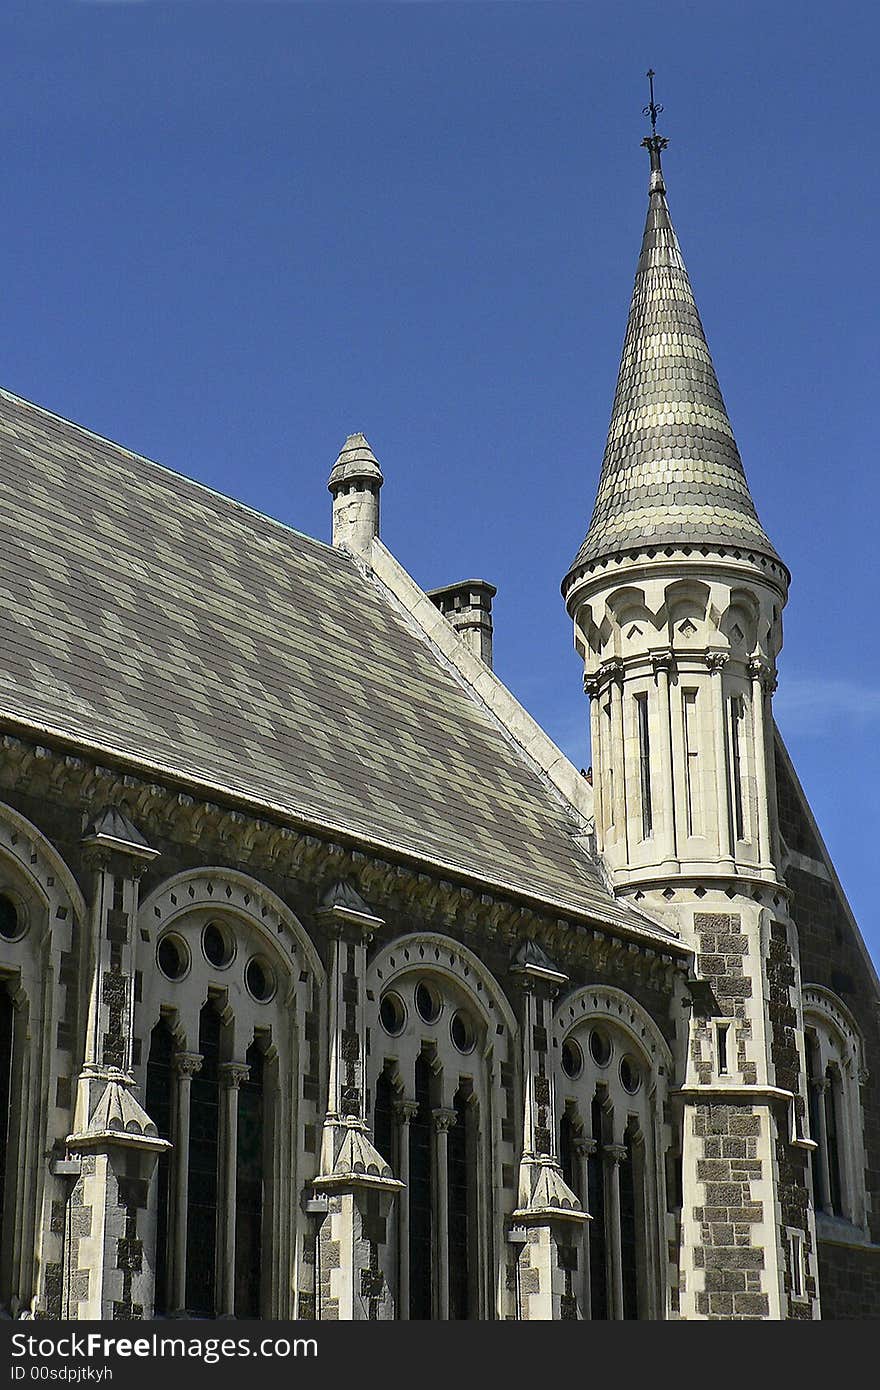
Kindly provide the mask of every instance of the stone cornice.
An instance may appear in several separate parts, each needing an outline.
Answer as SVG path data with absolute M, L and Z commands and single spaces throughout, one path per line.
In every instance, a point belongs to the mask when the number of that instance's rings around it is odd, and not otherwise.
M 526 935 L 532 935 L 562 966 L 586 959 L 600 966 L 623 954 L 632 970 L 665 989 L 675 969 L 687 969 L 692 949 L 658 927 L 646 926 L 643 934 L 575 912 L 562 916 L 559 905 L 506 894 L 429 866 L 396 860 L 378 850 L 340 840 L 227 804 L 199 799 L 187 790 L 140 777 L 124 769 L 95 763 L 86 756 L 53 748 L 7 733 L 0 736 L 0 787 L 51 797 L 80 812 L 96 800 L 123 805 L 153 845 L 164 840 L 199 847 L 213 858 L 265 872 L 299 877 L 321 883 L 348 877 L 369 902 L 381 903 L 386 918 L 392 910 L 403 917 L 416 915 L 433 929 L 470 938 L 477 922 L 481 940 L 497 939 L 510 949 Z

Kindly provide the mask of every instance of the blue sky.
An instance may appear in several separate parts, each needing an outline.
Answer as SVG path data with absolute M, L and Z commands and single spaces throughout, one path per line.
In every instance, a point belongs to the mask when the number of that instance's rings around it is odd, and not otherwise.
M 326 477 L 345 434 L 362 428 L 384 466 L 383 538 L 426 588 L 476 574 L 496 582 L 496 670 L 578 764 L 586 760 L 586 707 L 559 584 L 586 528 L 596 485 L 645 208 L 644 69 L 656 68 L 670 204 L 761 519 L 793 573 L 776 714 L 875 959 L 880 945 L 871 881 L 880 807 L 877 515 L 877 8 L 863 3 L 626 3 L 288 3 L 113 0 L 32 0 L 0 12 L 1 317 L 0 384 L 320 537 L 330 532 Z

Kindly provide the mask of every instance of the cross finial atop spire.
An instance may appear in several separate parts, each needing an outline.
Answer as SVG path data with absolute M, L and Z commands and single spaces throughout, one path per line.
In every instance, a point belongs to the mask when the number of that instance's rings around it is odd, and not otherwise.
M 665 186 L 663 182 L 660 157 L 661 151 L 667 147 L 669 141 L 664 137 L 657 134 L 656 127 L 657 116 L 664 110 L 663 106 L 655 101 L 654 90 L 654 78 L 656 74 L 653 69 L 649 69 L 646 74 L 649 81 L 650 101 L 643 109 L 643 114 L 650 117 L 652 133 L 643 139 L 642 145 L 649 150 L 651 165 L 651 177 L 649 192 L 665 192 Z

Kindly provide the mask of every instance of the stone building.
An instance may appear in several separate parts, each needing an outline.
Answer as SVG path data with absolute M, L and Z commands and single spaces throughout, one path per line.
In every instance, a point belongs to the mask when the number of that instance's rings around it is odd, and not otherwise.
M 649 208 L 595 511 L 563 586 L 589 703 L 593 781 L 574 768 L 492 673 L 492 585 L 476 579 L 425 594 L 379 539 L 380 467 L 362 434 L 349 437 L 331 473 L 333 547 L 313 540 L 7 393 L 0 393 L 2 648 L 0 678 L 0 1302 L 10 1316 L 77 1319 L 215 1316 L 338 1319 L 818 1318 L 880 1314 L 880 1045 L 877 978 L 774 721 L 771 707 L 789 575 L 755 512 L 668 211 L 658 136 L 652 136 Z

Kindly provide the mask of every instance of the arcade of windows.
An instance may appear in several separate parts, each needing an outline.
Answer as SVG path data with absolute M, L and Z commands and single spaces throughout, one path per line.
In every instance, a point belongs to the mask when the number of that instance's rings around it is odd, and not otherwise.
M 155 1265 L 155 1315 L 234 1316 L 256 1318 L 267 1315 L 271 1305 L 264 1254 L 271 1235 L 272 1148 L 279 1080 L 278 1055 L 272 1040 L 282 1023 L 277 1006 L 278 972 L 260 944 L 249 942 L 250 933 L 221 920 L 196 918 L 161 935 L 155 952 L 158 969 L 150 1011 L 160 1015 L 147 1036 L 144 1075 L 145 1106 L 161 1135 L 174 1145 L 158 1162 L 157 1242 Z M 183 1033 L 196 1044 L 191 1051 L 181 1044 Z
M 864 1229 L 866 1221 L 864 1174 L 865 1161 L 859 1088 L 862 1077 L 862 1039 L 844 1005 L 826 990 L 807 985 L 804 992 L 804 1025 L 810 1133 L 817 1147 L 812 1152 L 812 1179 L 816 1215 Z

